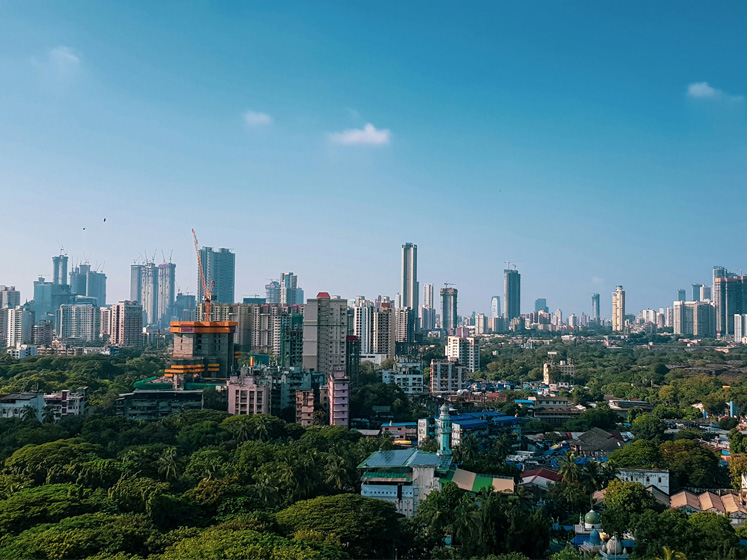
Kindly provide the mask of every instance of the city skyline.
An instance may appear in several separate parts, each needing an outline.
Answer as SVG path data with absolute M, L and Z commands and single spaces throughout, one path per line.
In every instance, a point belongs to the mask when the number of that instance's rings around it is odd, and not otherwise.
M 388 11 L 341 3 L 335 9 L 268 4 L 204 7 L 185 16 L 176 6 L 149 5 L 149 18 L 137 17 L 130 6 L 91 3 L 47 5 L 31 1 L 0 7 L 0 121 L 0 178 L 8 210 L 0 211 L 5 237 L 24 241 L 0 247 L 4 283 L 17 286 L 26 300 L 39 273 L 53 281 L 50 258 L 63 245 L 74 262 L 104 263 L 110 301 L 127 299 L 129 266 L 143 247 L 174 249 L 178 287 L 197 294 L 189 230 L 196 227 L 202 243 L 236 252 L 236 298 L 264 293 L 263 286 L 281 270 L 295 270 L 310 295 L 323 291 L 347 296 L 397 293 L 400 263 L 395 250 L 407 239 L 419 245 L 419 282 L 458 285 L 461 313 L 488 311 L 491 296 L 502 292 L 503 261 L 517 262 L 522 275 L 522 312 L 538 297 L 545 297 L 552 309 L 589 313 L 589 295 L 600 292 L 602 316 L 609 317 L 613 286 L 625 285 L 629 310 L 670 304 L 674 289 L 709 282 L 713 265 L 740 270 L 738 238 L 746 225 L 739 211 L 747 202 L 743 187 L 747 79 L 729 54 L 746 41 L 740 25 L 747 7 L 733 2 L 707 7 L 682 2 L 676 11 L 641 3 L 628 7 L 594 5 L 581 12 L 567 6 L 484 5 L 480 18 L 433 5 L 425 15 L 418 5 L 398 6 L 395 26 Z M 682 223 L 696 223 L 707 233 L 730 223 L 731 232 L 715 245 L 706 234 L 683 244 L 677 234 Z M 707 193 L 709 198 L 730 201 L 709 214 L 690 202 Z M 33 197 L 34 228 L 28 228 L 28 214 L 9 210 L 29 207 Z M 386 43 L 377 40 L 384 24 L 390 36 Z

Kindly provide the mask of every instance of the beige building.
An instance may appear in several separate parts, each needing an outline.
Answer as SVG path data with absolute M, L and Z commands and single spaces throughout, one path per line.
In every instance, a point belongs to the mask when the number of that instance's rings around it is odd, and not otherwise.
M 612 295 L 612 328 L 613 332 L 623 332 L 625 324 L 625 292 L 622 286 L 617 286 Z
M 385 355 L 387 359 L 395 357 L 396 351 L 396 327 L 393 310 L 389 309 L 382 309 L 373 312 L 372 354 L 378 354 Z
M 327 292 L 320 292 L 316 298 L 309 299 L 304 309 L 303 330 L 303 353 L 302 366 L 304 370 L 317 371 L 330 375 L 336 367 L 346 368 L 346 348 L 347 326 L 347 301 L 339 298 L 331 298 Z
M 444 361 L 440 361 L 432 360 L 430 368 L 430 387 L 431 393 L 453 393 L 466 388 L 466 367 L 452 360 Z

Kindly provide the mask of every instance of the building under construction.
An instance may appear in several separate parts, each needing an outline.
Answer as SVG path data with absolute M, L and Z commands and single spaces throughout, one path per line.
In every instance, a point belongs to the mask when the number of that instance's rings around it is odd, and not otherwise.
M 234 334 L 237 326 L 237 322 L 223 321 L 176 321 L 171 323 L 170 331 L 175 336 L 171 363 L 165 372 L 167 377 L 174 377 L 175 386 L 179 386 L 182 382 L 200 379 L 205 381 L 214 380 L 226 380 L 235 373 L 240 355 L 234 344 Z

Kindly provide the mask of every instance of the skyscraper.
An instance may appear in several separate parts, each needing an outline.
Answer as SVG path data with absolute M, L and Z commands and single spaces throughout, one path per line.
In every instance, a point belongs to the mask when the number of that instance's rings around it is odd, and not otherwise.
M 212 301 L 222 303 L 233 303 L 235 296 L 235 254 L 227 248 L 221 248 L 216 251 L 211 247 L 206 246 L 200 249 L 200 256 L 202 263 L 205 280 L 208 286 L 214 281 Z M 198 292 L 197 297 L 198 301 L 204 301 L 204 295 L 199 268 L 197 272 L 197 278 Z
M 142 301 L 142 271 L 144 267 L 142 264 L 132 264 L 131 267 L 130 292 L 130 301 L 141 303 Z
M 702 289 L 703 285 L 699 283 L 695 283 L 693 284 L 692 285 L 692 301 L 700 301 L 701 291 L 701 287 Z
M 423 303 L 423 307 L 434 309 L 434 285 L 431 283 L 424 284 L 423 296 L 424 294 Z
M 280 282 L 273 280 L 265 285 L 266 295 L 266 303 L 271 304 L 280 304 Z
M 74 268 L 70 273 L 70 283 L 72 295 L 83 296 L 94 298 L 97 305 L 101 307 L 106 305 L 106 274 L 92 270 L 90 263 L 82 263 Z
M 501 316 L 501 312 L 500 297 L 498 296 L 493 296 L 491 299 L 491 318 L 497 318 Z
M 14 286 L 10 286 L 0 285 L 0 308 L 11 307 L 15 307 L 19 305 L 21 300 L 20 291 L 16 290 Z
M 68 340 L 72 339 L 87 342 L 91 342 L 99 337 L 100 327 L 100 317 L 99 308 L 91 304 L 62 304 L 58 311 L 59 338 L 63 340 Z
M 143 315 L 143 324 L 147 326 L 157 324 L 158 320 L 158 287 L 159 273 L 155 263 L 150 262 L 143 265 L 141 287 L 142 293 L 140 302 L 142 307 Z
M 320 372 L 330 375 L 336 366 L 342 367 L 344 372 L 346 361 L 347 313 L 347 301 L 339 298 L 332 299 L 327 292 L 320 292 L 317 297 L 309 300 L 304 308 L 303 329 L 303 368 Z
M 686 301 L 687 299 L 686 294 L 686 290 L 684 289 L 678 289 L 677 292 L 677 296 L 676 301 Z
M 58 285 L 67 283 L 68 273 L 68 256 L 62 253 L 58 256 L 53 256 L 53 284 Z
M 162 328 L 168 327 L 174 315 L 174 304 L 176 295 L 175 276 L 175 271 L 176 265 L 173 263 L 163 263 L 158 266 L 158 295 L 157 297 L 158 321 Z M 176 319 L 181 321 L 181 318 Z
M 726 337 L 734 334 L 734 315 L 747 312 L 747 276 L 737 276 L 727 272 L 722 276 L 715 278 L 712 293 L 713 303 L 715 307 L 716 317 L 716 335 L 719 337 Z
M 515 269 L 504 269 L 504 317 L 507 322 L 516 317 L 520 317 L 520 273 Z
M 372 353 L 373 337 L 373 319 L 374 307 L 372 303 L 364 300 L 358 303 L 353 309 L 353 334 L 358 337 L 361 345 L 361 354 L 367 354 Z
M 535 312 L 541 311 L 548 312 L 549 312 L 549 307 L 548 309 L 546 298 L 539 298 L 535 300 Z
M 410 243 L 404 243 L 402 247 L 401 287 L 400 293 L 402 298 L 401 306 L 416 310 L 419 308 L 419 286 L 417 278 L 417 245 Z
M 299 305 L 304 303 L 303 290 L 297 287 L 297 276 L 292 271 L 287 273 L 281 273 L 281 276 L 279 288 L 280 292 L 279 297 L 279 303 L 287 305 Z
M 623 332 L 625 323 L 625 292 L 622 286 L 617 286 L 612 295 L 612 328 L 613 332 Z
M 449 288 L 448 285 L 440 290 L 441 302 L 442 306 L 441 325 L 444 330 L 449 331 L 456 328 L 457 318 L 457 302 L 458 290 L 455 288 Z
M 592 299 L 591 318 L 598 327 L 601 323 L 600 312 L 600 294 L 596 293 L 592 294 L 591 301 Z

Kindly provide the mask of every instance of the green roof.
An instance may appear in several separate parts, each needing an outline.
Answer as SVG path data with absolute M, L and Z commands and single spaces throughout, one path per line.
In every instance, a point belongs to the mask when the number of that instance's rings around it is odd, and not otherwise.
M 392 479 L 398 479 L 403 478 L 410 482 L 412 482 L 408 472 L 400 471 L 390 472 L 384 471 L 371 471 L 363 473 L 362 478 L 367 479 L 377 479 L 381 478 Z

